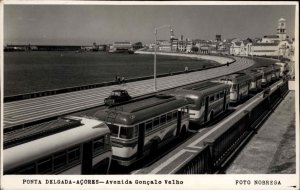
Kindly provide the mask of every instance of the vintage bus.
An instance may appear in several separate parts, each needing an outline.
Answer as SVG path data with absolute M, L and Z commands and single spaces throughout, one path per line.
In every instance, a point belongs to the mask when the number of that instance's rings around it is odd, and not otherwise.
M 251 77 L 246 74 L 241 72 L 242 73 L 236 73 L 222 77 L 218 80 L 215 81 L 231 85 L 230 92 L 230 103 L 236 103 L 248 96 L 249 92 L 250 85 L 251 81 Z
M 176 96 L 185 98 L 190 101 L 189 108 L 190 122 L 196 124 L 203 124 L 214 119 L 218 115 L 225 112 L 228 109 L 230 96 L 229 94 L 230 90 L 230 85 L 221 83 L 211 82 L 199 82 L 201 83 L 194 84 L 190 86 L 178 89 L 177 89 L 171 94 Z
M 271 83 L 272 79 L 273 72 L 273 68 L 269 66 L 265 66 L 261 67 L 258 67 L 253 69 L 253 71 L 258 71 L 256 72 L 262 73 L 262 86 L 264 87 Z
M 276 62 L 278 63 L 274 63 L 278 66 L 279 66 L 280 70 L 280 77 L 282 77 L 286 74 L 287 70 L 288 72 L 287 63 L 281 62 Z
M 177 99 L 173 96 L 165 95 L 154 95 L 132 102 L 101 110 L 95 113 L 95 117 L 102 121 L 105 121 L 109 128 L 110 128 L 113 154 L 112 158 L 121 165 L 128 166 L 140 159 L 149 154 L 156 154 L 157 149 L 174 139 L 185 135 L 189 127 L 188 108 L 188 101 L 184 99 Z
M 273 70 L 271 80 L 274 81 L 278 80 L 280 77 L 281 69 L 279 65 L 274 65 L 276 64 L 269 66 L 272 67 Z
M 68 129 L 32 140 L 14 146 L 10 146 L 3 151 L 3 160 L 4 174 L 67 174 L 107 174 L 110 166 L 112 154 L 110 138 L 110 131 L 106 124 L 97 120 L 84 117 L 67 117 L 62 119 L 65 120 L 64 127 L 68 128 Z M 71 128 L 66 127 L 68 122 L 73 124 Z M 48 132 L 51 133 L 48 129 L 43 134 Z M 55 128 L 50 126 L 49 126 L 49 128 Z
M 253 92 L 254 92 L 258 91 L 262 89 L 262 78 L 263 74 L 259 72 L 252 70 L 248 70 L 244 72 L 251 78 L 251 81 L 249 90 Z

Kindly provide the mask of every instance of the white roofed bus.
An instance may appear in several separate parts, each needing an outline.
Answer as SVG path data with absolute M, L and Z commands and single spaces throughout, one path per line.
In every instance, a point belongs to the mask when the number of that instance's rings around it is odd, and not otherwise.
M 45 131 L 39 133 L 40 137 L 21 143 L 14 145 L 11 144 L 10 134 L 4 134 L 4 143 L 6 142 L 8 146 L 3 152 L 3 158 L 4 175 L 9 174 L 91 174 L 104 174 L 108 173 L 112 154 L 109 134 L 110 132 L 106 124 L 97 120 L 83 117 L 69 117 L 67 118 L 62 118 L 60 122 L 66 130 L 60 131 L 56 133 L 57 128 L 49 125 L 45 127 Z M 33 137 L 33 131 L 25 137 L 23 133 L 19 138 L 23 138 L 25 141 L 28 136 Z M 50 135 L 40 136 L 47 133 L 51 133 Z M 73 125 L 69 128 L 67 125 Z
M 246 74 L 241 72 L 242 73 L 236 73 L 222 77 L 215 81 L 216 82 L 220 82 L 222 83 L 231 85 L 230 92 L 230 102 L 233 103 L 237 103 L 244 98 L 248 96 L 250 87 L 251 79 L 251 77 L 250 76 Z
M 199 82 L 201 83 L 194 84 L 183 88 L 177 89 L 171 94 L 180 97 L 187 98 L 190 103 L 189 108 L 190 122 L 197 124 L 203 124 L 214 119 L 218 115 L 225 112 L 229 106 L 229 97 L 230 85 L 221 83 L 213 82 Z

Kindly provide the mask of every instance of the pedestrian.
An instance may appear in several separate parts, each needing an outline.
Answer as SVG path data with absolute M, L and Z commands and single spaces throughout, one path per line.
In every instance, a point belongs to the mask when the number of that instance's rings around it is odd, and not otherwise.
M 185 67 L 185 73 L 189 72 L 188 71 L 188 67 L 186 65 Z
M 126 77 L 122 76 L 121 81 L 121 83 L 125 84 L 125 78 Z
M 115 80 L 119 85 L 120 83 L 120 76 L 118 75 L 116 75 Z

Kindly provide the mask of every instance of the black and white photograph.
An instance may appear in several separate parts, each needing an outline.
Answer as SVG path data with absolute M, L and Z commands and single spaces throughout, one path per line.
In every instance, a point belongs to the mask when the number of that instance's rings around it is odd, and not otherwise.
M 265 189 L 294 190 L 299 188 L 299 3 L 292 1 L 281 2 L 271 1 L 263 2 L 189 1 L 42 1 L 5 0 L 0 2 L 1 34 L 0 40 L 1 78 L 1 190 L 38 189 L 165 189 L 191 190 L 214 189 Z

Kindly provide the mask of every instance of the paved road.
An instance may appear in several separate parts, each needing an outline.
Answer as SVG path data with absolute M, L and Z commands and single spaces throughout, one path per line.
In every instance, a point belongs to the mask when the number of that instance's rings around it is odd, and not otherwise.
M 43 97 L 12 102 L 8 102 L 4 104 L 4 128 L 6 128 L 22 124 L 65 114 L 102 105 L 104 98 L 108 96 L 112 90 L 122 88 L 124 88 L 134 97 L 140 96 L 154 92 L 153 85 L 153 78 L 148 80 L 139 81 L 126 84 L 124 86 L 116 85 L 67 93 Z M 253 65 L 255 63 L 251 59 L 243 58 L 236 58 L 236 61 L 230 65 L 217 68 L 184 74 L 165 77 L 157 79 L 157 90 L 160 91 L 185 85 L 196 82 L 210 79 L 233 73 L 247 68 Z

